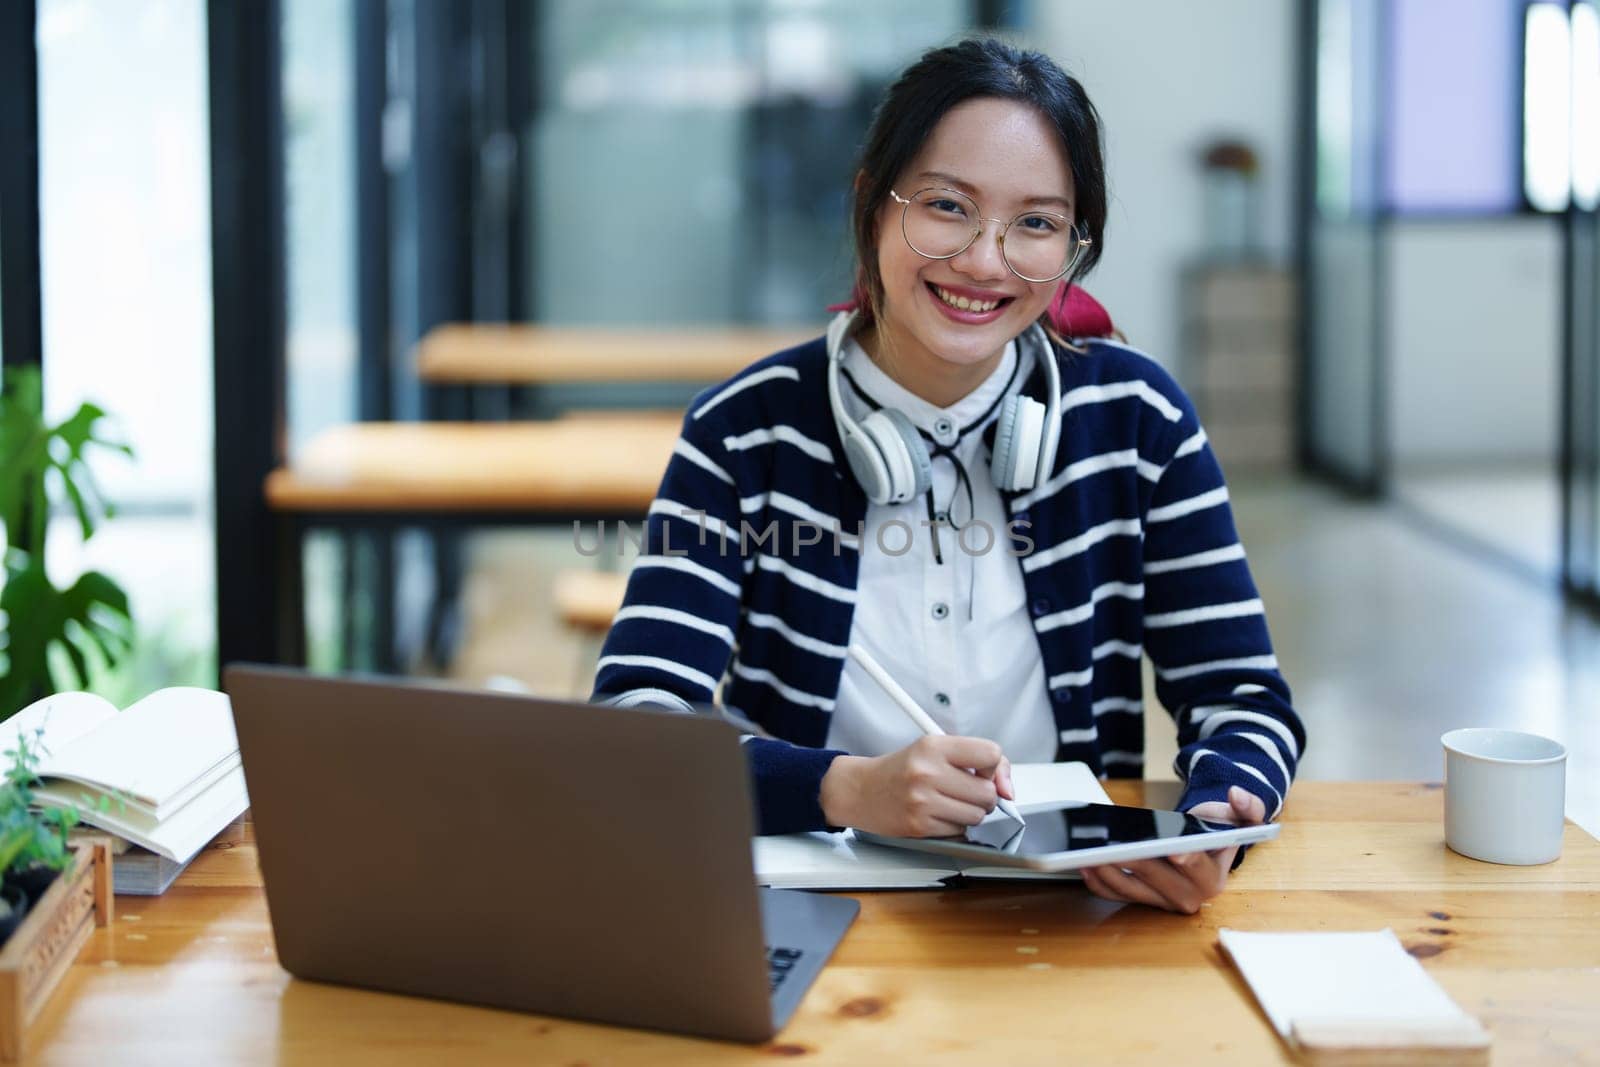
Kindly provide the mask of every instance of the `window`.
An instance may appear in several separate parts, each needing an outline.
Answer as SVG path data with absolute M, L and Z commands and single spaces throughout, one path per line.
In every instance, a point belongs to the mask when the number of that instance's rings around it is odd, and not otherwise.
M 113 413 L 137 458 L 102 462 L 93 472 L 108 497 L 122 510 L 86 546 L 80 543 L 75 520 L 63 515 L 51 521 L 49 550 L 51 568 L 100 569 L 116 578 L 130 595 L 139 643 L 132 660 L 95 687 L 114 699 L 132 699 L 164 683 L 215 684 L 215 642 L 212 528 L 212 361 L 206 10 L 202 0 L 39 0 L 38 11 L 42 324 L 47 416 L 59 418 L 87 399 Z

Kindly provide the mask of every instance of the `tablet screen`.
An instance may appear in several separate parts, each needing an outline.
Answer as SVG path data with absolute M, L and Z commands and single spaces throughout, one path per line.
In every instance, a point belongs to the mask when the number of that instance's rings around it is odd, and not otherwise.
M 1034 812 L 1026 815 L 1026 826 L 1020 834 L 1004 841 L 984 840 L 981 834 L 971 833 L 964 839 L 948 839 L 1018 856 L 1039 855 L 1084 850 L 1112 845 L 1194 835 L 1237 828 L 1230 825 L 1207 822 L 1180 812 L 1088 803 Z

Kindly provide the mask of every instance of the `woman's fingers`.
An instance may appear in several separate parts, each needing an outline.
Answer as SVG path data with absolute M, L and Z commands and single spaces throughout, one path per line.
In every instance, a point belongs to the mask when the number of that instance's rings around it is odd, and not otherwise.
M 1166 910 L 1172 910 L 1167 901 L 1151 887 L 1136 877 L 1126 873 L 1118 867 L 1108 865 L 1083 869 L 1085 880 L 1096 894 L 1109 899 L 1142 904 Z
M 950 768 L 947 773 L 942 773 L 933 784 L 940 793 L 949 798 L 981 809 L 986 813 L 994 808 L 996 803 L 996 790 L 993 782 L 956 768 Z
M 1226 879 L 1226 864 L 1210 853 L 1197 852 L 1161 859 L 1138 861 L 1123 866 L 1103 866 L 1085 869 L 1084 880 L 1097 895 L 1114 894 L 1111 898 L 1140 903 L 1187 914 L 1195 914 L 1204 902 L 1219 893 Z
M 1090 867 L 1079 870 L 1086 886 L 1092 894 L 1103 899 L 1121 902 L 1122 898 L 1106 885 L 1099 875 L 1099 868 Z
M 1016 800 L 1012 778 L 1012 767 L 1009 759 L 1002 757 L 995 774 L 994 781 L 998 795 L 1008 800 Z
M 953 735 L 935 737 L 927 737 L 917 742 L 937 751 L 950 765 L 965 770 L 970 769 L 983 779 L 991 779 L 1004 758 L 1000 745 L 988 739 Z
M 1260 824 L 1266 820 L 1267 811 L 1265 802 L 1258 796 L 1239 786 L 1231 786 L 1226 801 L 1203 802 L 1188 809 L 1188 813 L 1209 822 L 1244 826 Z
M 923 824 L 923 832 L 914 836 L 933 837 L 955 837 L 962 836 L 968 825 L 935 818 L 928 818 Z
M 1266 817 L 1266 809 L 1264 801 L 1252 793 L 1238 786 L 1232 786 L 1228 793 L 1229 804 L 1237 824 L 1242 825 L 1254 825 L 1263 822 Z
M 1210 880 L 1209 871 L 1212 861 L 1200 853 L 1182 857 L 1173 857 L 1174 861 L 1184 859 L 1183 865 L 1163 859 L 1137 861 L 1127 865 L 1133 876 L 1153 890 L 1166 902 L 1165 907 L 1192 915 L 1212 893 L 1207 891 L 1206 885 Z M 1197 862 L 1188 856 L 1197 856 Z
M 960 833 L 967 827 L 973 826 L 981 822 L 987 813 L 986 809 L 948 796 L 940 796 L 927 805 L 926 814 L 934 819 L 956 827 L 952 832 Z

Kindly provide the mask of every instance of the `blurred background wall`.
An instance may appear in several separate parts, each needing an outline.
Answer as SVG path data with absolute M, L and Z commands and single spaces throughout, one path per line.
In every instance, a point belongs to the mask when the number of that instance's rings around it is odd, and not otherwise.
M 1172 366 L 1182 349 L 1179 283 L 1183 266 L 1205 255 L 1209 237 L 1199 158 L 1206 142 L 1223 135 L 1250 143 L 1258 156 L 1256 249 L 1266 258 L 1288 263 L 1294 239 L 1296 84 L 1296 6 L 1258 0 L 1199 6 L 1172 0 L 1133 5 L 1067 0 L 1033 5 L 1029 38 L 1084 82 L 1104 122 L 1111 197 L 1105 259 L 1087 286 L 1109 307 L 1132 342 Z

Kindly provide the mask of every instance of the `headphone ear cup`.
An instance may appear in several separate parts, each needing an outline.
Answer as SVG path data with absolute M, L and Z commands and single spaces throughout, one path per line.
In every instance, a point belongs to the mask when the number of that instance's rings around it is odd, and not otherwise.
M 891 477 L 884 457 L 863 426 L 861 433 L 846 433 L 843 437 L 843 446 L 847 463 L 853 475 L 868 499 L 874 503 L 886 503 L 891 487 Z
M 1013 475 L 1018 396 L 1010 396 L 1003 401 L 998 416 L 990 467 L 992 480 L 997 488 L 1007 490 L 1015 488 L 1011 483 Z
M 997 487 L 1011 492 L 1032 489 L 1036 484 L 1046 412 L 1045 405 L 1021 395 L 1007 398 L 1002 407 L 996 433 L 994 450 L 991 461 L 991 474 Z
M 861 421 L 860 426 L 881 458 L 887 475 L 880 494 L 868 498 L 879 504 L 901 503 L 927 490 L 931 483 L 931 461 L 917 431 L 904 414 L 893 409 L 880 409 Z
M 895 502 L 912 499 L 925 493 L 931 488 L 931 458 L 922 437 L 907 415 L 898 410 L 886 409 L 884 415 L 897 432 L 910 462 L 910 483 L 908 491 Z

